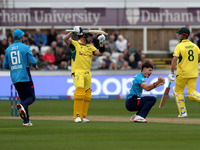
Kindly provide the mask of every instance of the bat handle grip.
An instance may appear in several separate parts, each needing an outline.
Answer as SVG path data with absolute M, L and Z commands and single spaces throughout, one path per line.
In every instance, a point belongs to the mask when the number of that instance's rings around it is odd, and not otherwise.
M 170 87 L 171 83 L 170 81 L 168 87 Z
M 74 30 L 68 30 L 67 28 L 66 32 L 77 32 Z

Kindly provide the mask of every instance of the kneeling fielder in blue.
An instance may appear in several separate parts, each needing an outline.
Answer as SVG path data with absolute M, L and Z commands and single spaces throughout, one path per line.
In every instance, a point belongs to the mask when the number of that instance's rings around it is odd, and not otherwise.
M 152 64 L 146 63 L 142 65 L 142 69 L 140 73 L 135 76 L 132 82 L 132 86 L 131 87 L 130 92 L 127 97 L 126 104 L 126 109 L 129 111 L 137 111 L 137 113 L 131 117 L 130 121 L 133 122 L 142 122 L 146 123 L 148 121 L 145 119 L 152 107 L 156 102 L 156 98 L 153 96 L 147 96 L 141 97 L 143 89 L 144 89 L 147 91 L 149 91 L 164 84 L 165 82 L 165 80 L 161 77 L 162 76 L 158 77 L 158 81 L 157 81 L 152 84 L 148 85 L 145 78 L 150 78 L 148 77 L 152 74 L 153 68 Z
M 32 104 L 35 100 L 35 96 L 34 87 L 31 76 L 28 61 L 32 64 L 33 67 L 37 68 L 37 62 L 32 53 L 29 46 L 26 46 L 26 45 L 22 43 L 22 38 L 24 34 L 24 32 L 19 29 L 16 29 L 13 33 L 13 37 L 15 41 L 15 42 L 6 49 L 6 51 L 4 59 L 4 65 L 3 65 L 5 69 L 9 69 L 10 71 L 12 81 L 18 93 L 21 100 L 21 104 L 17 104 L 17 107 L 20 112 L 20 115 L 23 120 L 23 125 L 26 126 L 32 126 L 32 124 L 29 120 L 29 117 L 28 106 Z

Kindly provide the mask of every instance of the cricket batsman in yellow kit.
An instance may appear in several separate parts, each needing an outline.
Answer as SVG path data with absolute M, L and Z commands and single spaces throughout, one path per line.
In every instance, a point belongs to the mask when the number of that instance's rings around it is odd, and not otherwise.
M 92 45 L 90 43 L 92 37 L 92 33 L 85 33 L 81 32 L 83 31 L 81 27 L 79 26 L 75 26 L 73 30 L 73 32 L 69 32 L 64 38 L 65 43 L 71 48 L 72 52 L 72 57 L 71 64 L 72 70 L 71 68 L 71 73 L 75 87 L 74 98 L 74 109 L 73 116 L 74 122 L 78 123 L 79 122 L 89 122 L 88 118 L 87 120 L 87 116 L 90 100 L 91 102 L 91 95 L 92 91 L 91 86 L 91 71 L 90 73 L 92 59 L 93 55 L 101 55 L 104 51 L 103 41 L 105 40 L 105 36 L 103 34 L 99 36 L 98 37 L 98 41 L 99 39 L 100 46 L 99 50 Z M 76 33 L 79 37 L 79 41 L 71 40 L 72 33 Z
M 187 86 L 188 98 L 193 101 L 199 101 L 200 103 L 200 94 L 196 90 L 196 86 L 198 75 L 198 66 L 200 55 L 200 51 L 197 45 L 188 40 L 188 37 L 190 34 L 189 28 L 183 27 L 178 31 L 177 31 L 180 42 L 175 48 L 173 55 L 173 58 L 171 64 L 171 74 L 169 74 L 168 78 L 171 83 L 175 80 L 175 87 L 173 88 L 174 92 L 174 98 L 175 98 L 179 113 L 178 117 L 187 117 L 187 113 L 184 96 L 183 94 L 185 86 L 186 84 Z M 177 66 L 176 79 L 175 79 L 174 75 L 174 71 L 176 66 Z

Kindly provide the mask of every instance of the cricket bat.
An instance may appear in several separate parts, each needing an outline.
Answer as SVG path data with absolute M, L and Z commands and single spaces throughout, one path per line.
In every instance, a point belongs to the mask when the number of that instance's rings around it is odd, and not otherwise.
M 160 103 L 159 108 L 163 107 L 165 104 L 165 102 L 168 96 L 170 89 L 171 82 L 169 82 L 169 84 L 167 88 L 166 88 L 164 93 L 161 99 Z
M 94 34 L 92 33 L 98 34 L 102 34 L 107 35 L 109 34 L 101 30 L 91 30 L 83 29 L 83 33 L 91 33 Z M 65 31 L 70 32 L 76 32 L 73 30 L 68 30 L 68 29 Z

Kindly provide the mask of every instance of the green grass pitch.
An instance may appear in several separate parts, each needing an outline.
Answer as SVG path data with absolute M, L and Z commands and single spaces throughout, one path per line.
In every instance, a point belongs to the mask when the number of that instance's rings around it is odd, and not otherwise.
M 67 150 L 156 150 L 181 150 L 198 149 L 200 145 L 200 126 L 197 124 L 183 124 L 161 123 L 150 123 L 144 124 L 125 122 L 106 122 L 92 121 L 89 123 L 79 123 L 77 124 L 72 121 L 62 120 L 32 120 L 34 127 L 22 127 L 22 120 L 18 119 L 0 119 L 0 150 L 18 150 L 16 149 L 24 150 Z M 30 106 L 30 116 L 72 116 L 73 105 L 73 101 L 54 101 L 37 101 Z M 93 100 L 90 106 L 88 116 L 112 116 L 129 117 L 134 113 L 128 112 L 125 108 L 125 100 Z M 161 109 L 158 108 L 159 100 L 152 109 L 148 117 L 177 118 L 178 113 L 174 100 L 170 99 L 167 102 L 165 107 Z M 200 103 L 186 100 L 186 104 L 188 112 L 190 118 L 200 118 Z M 0 111 L 0 116 L 10 116 L 10 103 L 7 101 L 0 101 L 1 108 Z

